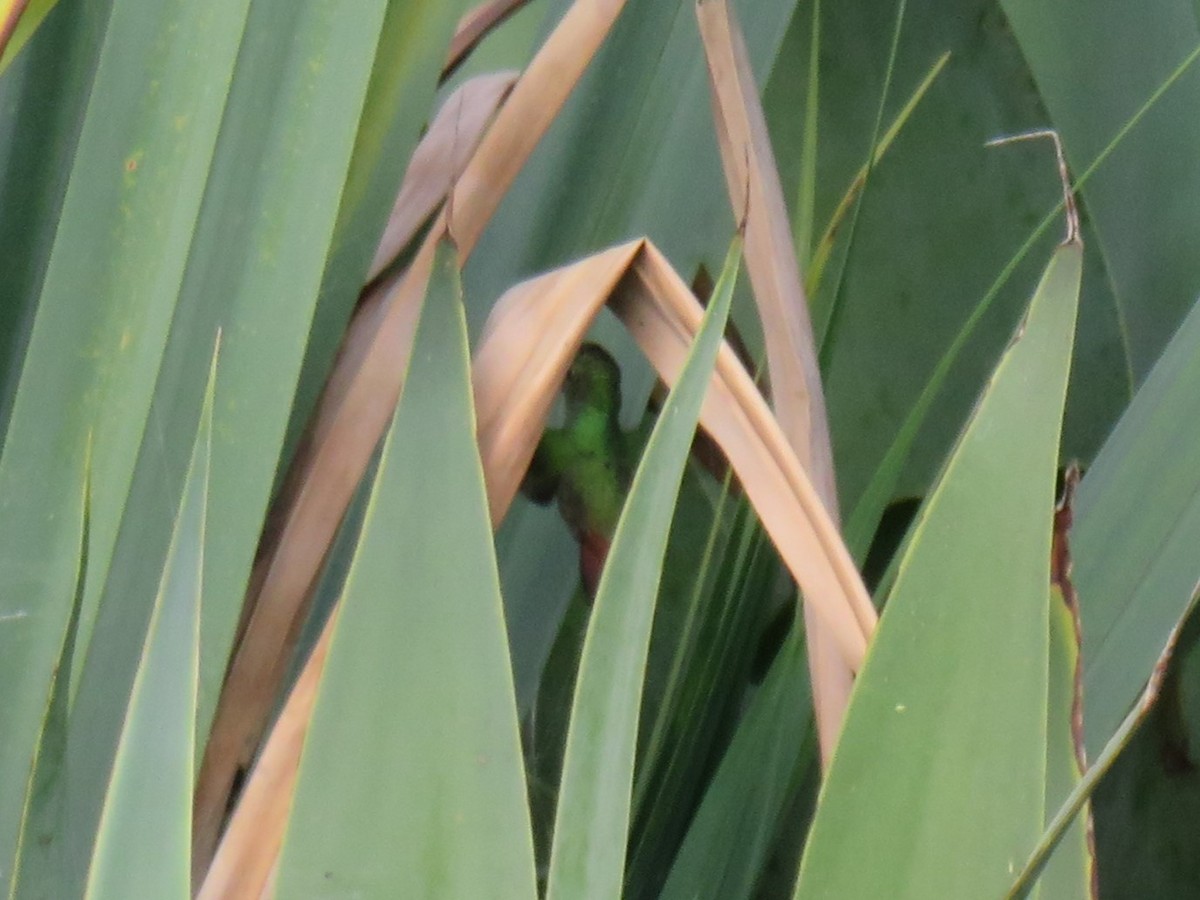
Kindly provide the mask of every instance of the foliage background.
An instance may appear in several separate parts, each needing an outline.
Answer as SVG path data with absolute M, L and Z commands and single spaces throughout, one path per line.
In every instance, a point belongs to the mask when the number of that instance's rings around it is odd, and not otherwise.
M 261 531 L 331 370 L 408 161 L 433 109 L 472 74 L 526 66 L 571 3 L 533 0 L 500 25 L 443 84 L 438 75 L 464 4 L 429 1 L 226 0 L 202 6 L 157 0 L 60 0 L 0 76 L 0 727 L 0 870 L 14 896 L 120 895 L 130 887 L 103 879 L 137 851 L 120 775 L 152 764 L 157 743 L 132 739 L 151 661 L 196 659 L 194 682 L 155 706 L 159 730 L 191 708 L 193 768 L 202 757 Z M 760 89 L 809 293 L 848 545 L 861 565 L 873 543 L 880 574 L 910 524 L 897 502 L 928 497 L 1013 336 L 1060 235 L 1059 187 L 1045 146 L 984 147 L 988 139 L 1048 125 L 1060 133 L 1084 212 L 1084 272 L 1058 464 L 1077 458 L 1086 469 L 1073 541 L 1082 607 L 1087 750 L 1095 761 L 1119 727 L 1192 599 L 1197 572 L 1195 356 L 1200 224 L 1198 21 L 1193 3 L 1160 0 L 1147 10 L 1119 3 L 740 0 L 734 6 Z M 712 897 L 791 894 L 818 781 L 802 635 L 789 619 L 792 584 L 745 503 L 691 465 L 682 483 L 647 660 L 628 846 L 625 894 L 673 896 L 696 877 Z M 692 3 L 632 0 L 509 191 L 462 271 L 463 335 L 445 323 L 443 351 L 464 362 L 498 297 L 518 282 L 628 239 L 648 237 L 687 282 L 703 267 L 715 279 L 735 228 L 714 136 L 707 70 Z M 505 618 L 478 638 L 499 654 L 506 636 L 514 707 L 502 726 L 523 738 L 540 877 L 545 877 L 558 767 L 586 612 L 575 595 L 578 552 L 556 513 L 518 499 L 496 534 L 494 566 Z M 1185 629 L 1159 704 L 1094 796 L 1102 896 L 1190 896 L 1196 883 L 1188 811 L 1197 784 L 1191 754 L 1198 680 L 1191 629 Z M 301 646 L 310 648 L 357 555 L 424 536 L 436 520 L 379 509 L 387 480 L 368 477 L 328 563 Z M 622 363 L 625 425 L 641 420 L 656 374 L 622 327 L 605 311 L 592 331 Z M 821 234 L 883 133 L 944 53 L 947 60 L 853 198 L 819 278 L 810 266 Z M 161 897 L 186 892 L 190 787 L 178 772 L 163 815 L 182 832 Z M 732 297 L 732 319 L 756 360 L 763 356 L 762 326 L 744 277 Z M 193 597 L 195 624 L 155 651 L 167 597 Z M 428 400 L 424 430 L 471 419 L 469 399 L 454 393 Z M 962 525 L 1003 540 L 1029 523 L 994 520 L 983 498 Z M 338 761 L 363 751 L 328 714 L 322 727 Z M 381 567 L 371 590 L 392 597 L 399 574 Z M 747 838 L 735 844 L 705 823 L 724 818 Z M 303 895 L 297 867 L 281 876 L 281 894 Z M 475 541 L 471 558 L 490 572 L 487 541 Z M 385 764 L 359 767 L 368 794 Z M 458 560 L 452 529 L 435 554 Z

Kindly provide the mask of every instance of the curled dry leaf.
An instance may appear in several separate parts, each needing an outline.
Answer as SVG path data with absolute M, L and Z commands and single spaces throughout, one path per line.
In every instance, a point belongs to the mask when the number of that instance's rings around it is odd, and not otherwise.
M 467 257 L 516 176 L 559 111 L 608 33 L 624 5 L 624 0 L 575 0 L 514 87 L 500 114 L 456 184 L 450 206 L 453 211 L 451 231 L 463 257 Z
M 503 518 L 536 445 L 558 385 L 592 317 L 606 301 L 621 318 L 666 383 L 674 384 L 702 317 L 703 307 L 655 246 L 646 241 L 621 246 L 511 289 L 497 304 L 476 357 L 474 371 L 481 451 L 494 522 Z M 861 662 L 876 613 L 833 522 L 774 418 L 732 349 L 726 343 L 719 354 L 716 373 L 701 416 L 702 425 L 724 451 L 770 535 L 815 609 L 834 631 L 841 654 L 855 669 Z M 617 272 L 614 264 L 630 256 L 627 272 Z
M 197 784 L 193 836 L 194 880 L 200 881 L 210 862 L 236 775 L 249 765 L 280 687 L 307 598 L 338 527 L 398 400 L 436 245 L 450 230 L 464 261 L 522 166 L 557 114 L 622 9 L 625 0 L 575 0 L 518 81 L 460 177 L 445 211 L 436 219 L 408 270 L 375 288 L 377 298 L 367 299 L 356 315 L 307 435 L 293 462 L 283 490 L 270 515 L 268 530 L 249 585 L 245 619 L 216 711 Z
M 555 395 L 592 321 L 642 248 L 643 240 L 624 244 L 523 283 L 509 290 L 497 303 L 490 316 L 473 362 L 478 435 L 493 525 L 498 525 L 508 510 L 541 435 Z
M 458 23 L 450 45 L 441 75 L 443 82 L 463 62 L 466 57 L 491 30 L 496 27 L 517 10 L 526 4 L 529 0 L 486 0 L 463 14 Z
M 874 608 L 833 521 L 770 410 L 728 344 L 718 356 L 716 375 L 701 415 L 701 423 L 725 453 L 780 554 L 805 593 L 806 601 L 836 633 L 841 655 L 855 671 L 860 665 L 876 618 Z M 679 276 L 657 249 L 648 243 L 610 304 L 668 384 L 673 384 L 702 316 L 702 309 Z
M 745 260 L 763 327 L 774 410 L 781 427 L 835 525 L 839 522 L 835 475 L 816 346 L 787 213 L 758 91 L 740 30 L 724 0 L 704 0 L 697 5 L 697 15 L 708 64 L 717 138 L 733 209 L 745 209 Z M 804 613 L 815 715 L 823 763 L 829 763 L 853 685 L 853 671 L 812 604 L 805 604 Z M 873 607 L 867 619 L 873 629 Z
M 388 222 L 368 274 L 368 282 L 373 282 L 414 238 L 420 227 L 437 211 L 454 182 L 475 151 L 495 113 L 515 83 L 519 73 L 512 70 L 478 76 L 465 82 L 448 97 L 414 151 Z
M 500 522 L 509 506 L 537 443 L 561 381 L 592 320 L 606 302 L 618 314 L 668 385 L 676 382 L 703 315 L 703 308 L 660 252 L 645 240 L 622 245 L 513 287 L 497 302 L 472 365 L 480 448 L 493 522 Z M 723 343 L 700 421 L 725 453 L 785 561 L 837 641 L 838 650 L 856 669 L 864 658 L 874 609 L 838 532 L 757 388 L 729 345 Z M 275 813 L 294 788 L 301 748 L 316 694 L 297 685 L 254 772 L 219 854 L 221 878 L 240 867 L 264 877 L 279 848 L 283 823 Z M 324 656 L 315 653 L 306 666 L 300 685 L 317 683 Z M 321 642 L 328 642 L 333 624 L 327 624 Z

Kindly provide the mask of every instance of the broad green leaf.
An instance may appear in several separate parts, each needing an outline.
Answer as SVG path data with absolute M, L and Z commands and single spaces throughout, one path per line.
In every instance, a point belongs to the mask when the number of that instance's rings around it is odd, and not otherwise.
M 1055 250 L 1014 341 L 1003 356 L 942 475 L 920 514 L 863 670 L 859 674 L 839 744 L 826 780 L 797 881 L 796 898 L 989 897 L 999 895 L 1042 831 L 1045 800 L 1051 523 L 1061 420 L 1070 363 L 1082 262 L 1082 246 L 1073 242 Z
M 1061 228 L 1057 219 L 988 300 L 986 313 L 973 311 L 1035 227 L 1060 198 L 1046 146 L 985 149 L 985 140 L 1047 124 L 1024 61 L 1001 12 L 988 0 L 966 0 L 948 16 L 943 0 L 910 0 L 883 123 L 893 122 L 944 53 L 951 56 L 871 174 L 850 248 L 845 248 L 845 221 L 823 283 L 811 303 L 824 308 L 841 255 L 848 254 L 838 322 L 829 340 L 823 372 L 848 543 L 860 561 L 883 509 L 897 496 L 922 496 L 949 450 L 1024 307 Z M 819 134 L 814 226 L 819 235 L 825 228 L 869 154 L 872 130 L 896 18 L 896 0 L 822 5 Z M 1064 441 L 1065 453 L 1089 460 L 1131 393 L 1099 254 L 1088 255 Z M 809 9 L 799 7 L 763 96 L 784 184 L 799 184 L 802 117 L 812 39 Z M 870 496 L 870 524 L 861 525 L 857 509 L 881 464 L 890 468 L 888 486 Z M 913 430 L 903 426 L 932 377 L 939 381 L 936 397 Z M 889 447 L 900 439 L 906 445 L 898 460 L 889 459 Z M 912 238 L 897 240 L 898 222 Z M 945 375 L 938 368 L 952 346 Z M 968 337 L 957 337 L 969 318 Z
M 40 284 L 49 258 L 69 172 L 101 43 L 96 37 L 108 17 L 110 3 L 98 2 L 60 9 L 45 22 L 18 61 L 0 77 L 0 171 L 5 172 L 0 188 L 0 255 L 0 442 L 6 431 L 21 370 L 21 358 L 29 341 Z
M 357 4 L 354 16 L 319 0 L 256 0 L 232 35 L 237 65 L 214 92 L 221 102 L 219 139 L 195 176 L 204 201 L 185 229 L 163 229 L 151 218 L 134 217 L 148 255 L 163 250 L 164 241 L 179 237 L 179 280 L 158 286 L 173 308 L 161 325 L 170 331 L 150 370 L 116 383 L 112 393 L 131 405 L 125 420 L 106 407 L 96 445 L 108 468 L 97 465 L 96 481 L 110 477 L 96 503 L 96 582 L 88 584 L 95 622 L 72 713 L 67 763 L 73 771 L 109 771 L 190 454 L 190 432 L 201 405 L 208 350 L 219 325 L 222 329 L 222 379 L 214 411 L 214 437 L 201 637 L 201 728 L 216 691 L 261 524 L 316 298 L 321 285 L 387 8 L 385 0 Z M 78 781 L 68 799 L 74 866 L 80 878 L 100 811 L 102 778 Z M 164 48 L 164 74 L 174 73 L 205 39 L 167 22 L 158 43 Z M 151 92 L 142 118 L 173 135 L 178 111 Z M 144 53 L 133 53 L 121 86 L 141 97 L 147 62 Z M 181 4 L 190 13 L 225 21 L 230 15 L 210 5 Z M 110 256 L 146 264 L 120 246 Z M 150 150 L 132 174 L 154 169 Z M 155 184 L 158 195 L 171 197 L 183 188 Z M 113 40 L 135 26 L 117 27 L 114 12 Z
M 85 470 L 80 495 L 77 558 L 72 610 L 62 636 L 62 642 L 39 732 L 37 747 L 28 776 L 14 859 L 5 861 L 0 867 L 0 888 L 6 898 L 40 896 L 53 891 L 57 880 L 62 834 L 62 800 L 65 780 L 64 755 L 71 665 L 76 651 L 79 614 L 82 597 L 82 588 L 87 562 L 89 487 Z M 23 617 L 19 612 L 6 614 L 8 627 L 20 622 Z M 0 617 L 0 627 L 5 627 L 5 621 Z
M 223 0 L 202 6 L 180 1 L 118 0 L 113 5 L 74 154 L 70 156 L 69 180 L 44 277 L 27 280 L 38 294 L 0 464 L 0 613 L 25 612 L 19 627 L 0 629 L 0 656 L 6 668 L 5 702 L 0 707 L 0 860 L 11 860 L 22 811 L 18 798 L 34 749 L 74 592 L 70 588 L 78 562 L 78 485 L 63 473 L 80 471 L 87 441 L 92 443 L 88 559 L 76 665 L 81 660 L 134 466 L 175 297 L 182 280 L 240 38 L 247 0 Z M 158 577 L 136 594 L 144 625 L 130 640 L 138 647 Z M 196 419 L 194 409 L 180 436 L 184 468 Z M 64 173 L 43 173 L 58 182 Z
M 1200 173 L 1187 162 L 1200 140 L 1200 122 L 1193 113 L 1200 101 L 1200 69 L 1185 75 L 1124 142 L 1119 152 L 1080 189 L 1098 239 L 1089 244 L 1105 261 L 1127 364 L 1135 386 L 1143 379 L 1200 289 Z M 1002 0 L 1001 5 L 1035 80 L 1051 125 L 1061 135 L 1070 164 L 1080 172 L 1096 158 L 1119 128 L 1200 44 L 1200 29 L 1193 0 L 1166 0 L 1144 9 L 1115 0 L 1042 3 L 1035 0 Z
M 803 628 L 792 628 L 758 693 L 754 698 L 712 780 L 671 869 L 662 900 L 750 900 L 777 833 L 780 818 L 787 804 L 799 759 L 812 754 L 815 743 Z M 810 743 L 805 754 L 806 737 Z
M 1108 299 L 1107 276 L 1093 252 L 1085 264 L 1077 342 L 1069 404 L 1065 423 L 1064 446 L 1066 454 L 1087 459 L 1088 449 L 1102 433 L 1108 414 L 1100 412 L 1133 388 L 1127 348 L 1118 337 L 1109 336 L 1104 320 L 1120 325 Z M 1009 260 L 952 339 L 911 408 L 855 506 L 847 524 L 847 542 L 856 555 L 864 553 L 872 532 L 909 462 L 910 453 L 922 454 L 919 443 L 914 451 L 917 435 L 961 360 L 989 315 L 1030 252 L 1058 214 L 1045 217 Z M 1200 54 L 1198 46 L 1147 96 L 1139 107 L 1124 121 L 1076 180 L 1076 189 L 1083 187 L 1099 171 L 1103 171 L 1113 154 L 1145 121 L 1185 78 Z M 1120 347 L 1120 360 L 1108 358 L 1113 346 Z M 1086 218 L 1083 224 L 1085 239 L 1092 235 Z M 1072 440 L 1072 427 L 1080 430 Z M 1114 371 L 1125 373 L 1114 380 Z
M 1190 604 L 1200 577 L 1200 562 L 1194 549 L 1200 537 L 1200 475 L 1194 462 L 1200 441 L 1200 305 L 1193 308 L 1080 484 L 1072 544 L 1083 622 L 1085 736 L 1089 757 L 1094 757 L 1110 738 L 1146 682 L 1167 636 Z
M 636 739 L 647 652 L 672 515 L 697 422 L 727 320 L 742 246 L 739 237 L 731 248 L 703 322 L 678 381 L 665 402 L 634 477 L 601 578 L 579 666 L 564 759 L 547 891 L 548 898 L 616 898 L 621 894 L 628 837 Z
M 185 899 L 191 896 L 191 824 L 202 583 L 218 347 L 213 356 L 201 417 L 197 427 L 180 510 L 172 531 L 169 549 L 137 669 L 105 799 L 84 897 L 93 900 L 148 897 Z
M 422 313 L 403 393 L 382 456 L 357 553 L 348 578 L 304 752 L 278 875 L 279 897 L 308 897 L 331 892 L 367 898 L 536 898 L 533 854 L 510 665 L 482 471 L 475 439 L 468 347 L 454 249 L 442 246 Z
M 419 134 L 429 118 L 437 81 L 455 25 L 464 6 L 464 0 L 392 0 L 388 2 L 375 53 L 375 64 L 360 118 L 346 182 L 342 192 L 336 224 L 298 380 L 284 456 L 289 458 L 311 415 L 358 297 Z
M 429 113 L 440 66 L 463 0 L 371 0 L 345 8 L 321 3 L 255 0 L 270 13 L 251 20 L 255 61 L 236 76 L 249 89 L 230 99 L 245 132 L 220 148 L 229 176 L 216 196 L 221 210 L 240 209 L 247 191 L 260 191 L 261 218 L 245 220 L 246 233 L 223 236 L 211 248 L 219 258 L 259 260 L 242 278 L 203 280 L 193 286 L 199 297 L 227 292 L 231 300 L 223 354 L 223 379 L 236 400 L 218 406 L 215 456 L 214 502 L 227 514 L 217 521 L 207 572 L 206 606 L 202 637 L 200 731 L 205 734 L 216 700 L 274 472 L 284 469 L 278 462 L 292 407 L 306 415 L 314 374 L 323 380 L 333 342 L 339 340 L 396 195 L 403 170 Z M 215 210 L 209 221 L 214 237 L 228 228 L 229 218 Z M 275 118 L 263 120 L 262 109 L 273 109 Z

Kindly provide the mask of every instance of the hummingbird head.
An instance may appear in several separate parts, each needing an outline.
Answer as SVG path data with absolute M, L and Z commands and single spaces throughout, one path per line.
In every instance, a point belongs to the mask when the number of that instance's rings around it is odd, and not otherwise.
M 597 344 L 587 342 L 582 345 L 565 378 L 564 389 L 567 416 L 571 419 L 586 408 L 601 409 L 617 414 L 620 400 L 620 369 L 610 354 Z

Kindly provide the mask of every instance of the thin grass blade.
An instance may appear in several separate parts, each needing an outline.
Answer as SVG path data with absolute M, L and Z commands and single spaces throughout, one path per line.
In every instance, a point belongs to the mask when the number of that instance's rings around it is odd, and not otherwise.
M 99 824 L 84 896 L 90 900 L 138 897 L 185 898 L 191 897 L 191 821 L 198 681 L 201 602 L 214 401 L 218 353 L 214 351 L 201 417 L 197 427 L 183 500 L 177 517 L 118 746 Z
M 644 669 L 654 608 L 674 504 L 727 319 L 741 251 L 740 237 L 731 249 L 716 290 L 681 375 L 666 402 L 635 475 L 600 582 L 580 663 L 563 767 L 547 891 L 548 899 L 620 897 L 628 835 L 636 737 Z

